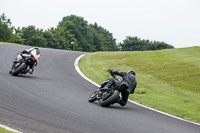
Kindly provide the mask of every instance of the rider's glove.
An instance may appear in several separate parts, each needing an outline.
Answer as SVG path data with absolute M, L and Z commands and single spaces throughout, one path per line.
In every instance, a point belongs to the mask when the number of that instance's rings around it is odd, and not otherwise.
M 106 71 L 112 73 L 113 70 L 109 69 Z

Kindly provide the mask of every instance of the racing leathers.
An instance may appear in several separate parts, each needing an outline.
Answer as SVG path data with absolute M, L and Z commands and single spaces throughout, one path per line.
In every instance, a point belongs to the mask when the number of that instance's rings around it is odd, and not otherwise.
M 117 102 L 122 106 L 125 106 L 127 102 L 128 98 L 128 97 L 130 93 L 133 94 L 137 85 L 136 78 L 135 80 L 135 75 L 131 74 L 129 74 L 126 72 L 120 72 L 116 70 L 110 70 L 111 73 L 122 77 L 122 82 L 120 79 L 116 78 L 107 79 L 101 86 L 101 88 L 106 89 L 110 88 L 113 84 L 114 85 L 120 86 L 121 84 L 125 84 L 126 87 L 116 87 L 116 91 L 117 89 L 120 93 L 121 91 L 122 100 L 120 97 Z
M 32 74 L 33 74 L 34 70 L 34 67 L 37 66 L 38 63 L 40 58 L 40 50 L 36 47 L 32 47 L 34 48 L 31 48 L 21 51 L 20 54 L 17 55 L 17 59 L 20 58 L 29 56 L 30 57 L 33 59 L 31 63 L 30 64 L 30 68 L 29 73 Z M 11 71 L 10 72 L 11 74 Z

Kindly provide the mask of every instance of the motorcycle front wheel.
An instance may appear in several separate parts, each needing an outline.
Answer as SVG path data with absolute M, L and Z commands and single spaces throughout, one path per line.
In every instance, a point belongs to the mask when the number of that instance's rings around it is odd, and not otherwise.
M 20 73 L 26 68 L 26 64 L 24 63 L 23 62 L 20 66 L 15 69 L 16 68 L 12 68 L 15 70 L 12 70 L 12 75 L 15 76 L 16 76 Z
M 92 103 L 93 102 L 97 100 L 96 94 L 97 92 L 95 90 L 94 94 L 91 95 L 88 101 Z

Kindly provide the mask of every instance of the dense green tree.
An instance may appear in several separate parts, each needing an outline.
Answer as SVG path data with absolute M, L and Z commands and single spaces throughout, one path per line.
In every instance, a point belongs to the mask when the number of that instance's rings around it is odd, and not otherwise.
M 168 44 L 164 42 L 160 42 L 154 41 L 153 42 L 148 40 L 144 40 L 143 38 L 143 40 L 137 37 L 133 37 L 129 36 L 124 40 L 123 39 L 123 43 L 119 43 L 119 49 L 122 51 L 141 51 L 150 50 L 154 50 L 169 49 L 174 48 L 173 46 Z
M 9 41 L 11 38 L 12 34 L 12 30 L 8 28 L 9 27 L 5 24 L 3 24 L 0 20 L 0 41 Z
M 116 39 L 113 38 L 112 33 L 111 33 L 97 24 L 96 22 L 95 24 L 91 24 L 89 25 L 91 29 L 93 35 L 94 45 L 95 51 L 114 51 L 118 50 L 116 43 Z
M 86 51 L 90 52 L 95 51 L 113 51 L 118 50 L 118 48 L 116 44 L 116 39 L 114 39 L 112 33 L 111 33 L 105 29 L 100 26 L 97 25 L 97 23 L 88 25 L 88 22 L 86 21 L 81 17 L 73 15 L 65 17 L 64 17 L 60 23 L 59 21 L 59 24 L 57 28 L 60 28 L 64 30 L 64 32 L 68 32 L 73 35 L 76 40 L 76 50 L 82 51 Z
M 36 35 L 37 34 L 37 30 L 36 32 L 35 26 L 30 26 L 26 27 L 23 27 L 21 33 L 21 37 L 25 39 L 25 43 L 24 41 L 25 45 L 29 45 L 27 43 L 31 38 L 31 37 Z
M 69 31 L 66 31 L 61 28 L 57 27 L 59 28 L 53 29 L 53 28 L 45 32 L 44 31 L 44 36 L 46 39 L 48 44 L 46 45 L 49 47 L 64 49 L 69 50 L 73 50 L 73 47 L 75 50 L 76 46 L 77 45 L 75 45 L 77 41 L 76 40 L 74 36 L 75 35 L 70 34 Z
M 27 27 L 23 27 L 21 32 L 21 36 L 24 40 L 25 38 L 24 43 L 26 45 L 35 46 L 46 47 L 47 43 L 47 42 L 43 35 L 43 30 L 37 29 L 36 30 L 35 26 L 29 26 Z
M 52 48 L 58 48 L 58 41 L 55 37 L 53 33 L 50 31 L 45 31 L 44 34 L 44 38 L 46 39 L 47 43 L 47 47 Z
M 91 31 L 88 25 L 88 22 L 86 21 L 81 17 L 73 15 L 65 17 L 64 17 L 61 22 L 59 22 L 58 28 L 60 28 L 64 30 L 65 31 L 69 31 L 70 34 L 74 35 L 77 41 L 77 48 L 75 49 L 82 51 L 94 51 L 93 38 L 92 32 Z
M 23 44 L 24 42 L 24 38 L 23 40 L 19 34 L 12 34 L 11 41 L 13 43 Z
M 10 40 L 12 36 L 13 28 L 11 27 L 11 23 L 10 19 L 7 19 L 4 13 L 0 16 L 0 41 L 10 41 Z
M 168 49 L 175 48 L 173 46 L 168 44 L 164 42 L 158 42 L 160 41 L 156 42 L 154 40 L 153 45 L 155 45 L 158 51 L 159 50 L 164 49 Z
M 44 37 L 37 34 L 32 36 L 31 35 L 30 40 L 29 38 L 26 42 L 26 45 L 32 46 L 45 47 L 46 47 L 47 43 Z
M 128 36 L 124 41 L 123 39 L 123 43 L 120 43 L 119 47 L 120 45 L 120 50 L 125 51 L 138 51 L 136 50 L 140 49 L 140 45 L 139 40 L 141 40 L 137 37 L 132 37 Z
M 11 24 L 12 24 L 10 19 L 7 19 L 7 18 L 4 13 L 0 16 L 0 21 L 4 24 L 8 26 L 8 28 L 12 28 Z

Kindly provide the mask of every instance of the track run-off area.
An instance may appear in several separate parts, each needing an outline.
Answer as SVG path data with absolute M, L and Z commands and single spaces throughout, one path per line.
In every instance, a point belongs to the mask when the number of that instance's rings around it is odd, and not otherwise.
M 9 74 L 13 61 L 21 50 L 29 48 L 29 46 L 14 45 L 6 44 L 0 44 L 0 124 L 5 125 L 11 128 L 24 133 L 200 133 L 200 126 L 196 124 L 174 118 L 138 105 L 129 101 L 125 107 L 115 104 L 107 108 L 101 107 L 97 102 L 93 103 L 89 103 L 88 100 L 89 96 L 98 88 L 86 80 L 77 72 L 74 66 L 74 61 L 85 52 L 81 52 L 44 48 L 40 48 L 41 52 L 41 58 L 35 70 L 34 74 L 21 75 L 17 76 L 13 76 Z

